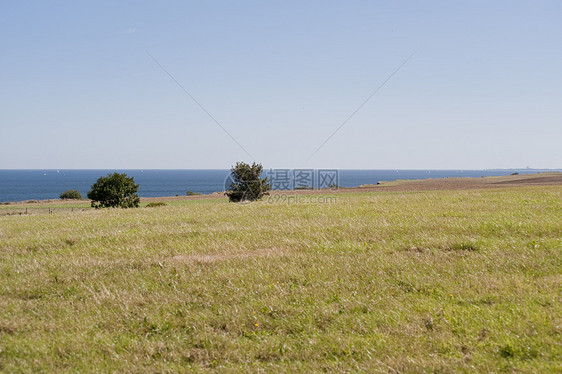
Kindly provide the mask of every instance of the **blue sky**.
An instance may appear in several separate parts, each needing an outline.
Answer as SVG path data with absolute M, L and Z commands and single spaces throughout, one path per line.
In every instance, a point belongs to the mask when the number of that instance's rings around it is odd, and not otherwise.
M 298 167 L 388 169 L 465 169 L 525 167 L 560 168 L 562 128 L 562 1 L 197 1 L 130 2 L 88 1 L 28 1 L 0 3 L 0 168 L 228 168 L 237 161 L 259 161 L 267 167 L 294 168 Z M 415 55 L 311 158 L 318 146 L 415 51 Z M 248 156 L 146 53 L 150 53 L 253 157 Z

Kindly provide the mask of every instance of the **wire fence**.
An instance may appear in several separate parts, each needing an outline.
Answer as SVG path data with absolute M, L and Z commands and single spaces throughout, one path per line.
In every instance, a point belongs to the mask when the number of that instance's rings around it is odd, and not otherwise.
M 5 207 L 0 209 L 0 216 L 13 216 L 32 215 L 55 214 L 65 212 L 65 213 L 72 212 L 79 212 L 88 210 L 92 208 L 65 207 L 55 207 L 57 208 L 49 207 Z

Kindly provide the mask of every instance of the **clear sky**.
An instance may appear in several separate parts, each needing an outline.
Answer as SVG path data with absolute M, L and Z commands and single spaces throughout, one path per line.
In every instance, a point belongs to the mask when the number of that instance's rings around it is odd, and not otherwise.
M 2 1 L 0 5 L 0 168 L 228 168 L 237 161 L 259 161 L 267 167 L 294 168 L 299 167 L 385 169 L 468 169 L 525 167 L 562 168 L 562 1 L 283 1 Z M 415 51 L 414 56 L 312 157 L 312 153 Z M 253 157 L 248 156 L 149 56 L 149 52 Z

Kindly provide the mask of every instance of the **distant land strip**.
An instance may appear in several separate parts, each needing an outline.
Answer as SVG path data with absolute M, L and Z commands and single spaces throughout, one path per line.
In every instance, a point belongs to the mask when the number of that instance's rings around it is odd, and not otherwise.
M 415 180 L 403 180 L 385 181 L 374 184 L 364 185 L 357 187 L 341 187 L 333 189 L 280 190 L 271 190 L 270 195 L 302 195 L 375 192 L 392 191 L 424 191 L 447 190 L 464 190 L 532 186 L 543 186 L 562 185 L 562 172 L 543 172 L 535 174 L 517 174 L 505 176 L 492 176 L 476 178 L 467 177 L 434 178 Z M 224 192 L 218 191 L 210 194 L 190 196 L 148 197 L 141 198 L 141 202 L 170 201 L 195 200 L 225 198 Z M 54 203 L 67 204 L 75 204 L 77 201 L 67 201 L 52 199 L 51 200 L 27 201 L 3 203 L 6 205 L 25 204 L 32 202 L 38 204 Z

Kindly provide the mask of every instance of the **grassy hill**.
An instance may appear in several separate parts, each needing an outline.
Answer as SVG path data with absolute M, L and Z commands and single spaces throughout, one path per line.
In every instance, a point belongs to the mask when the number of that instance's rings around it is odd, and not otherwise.
M 60 372 L 118 371 L 122 372 L 211 371 L 292 371 L 441 372 L 552 372 L 561 371 L 562 186 L 525 186 L 504 188 L 445 191 L 399 191 L 333 194 L 333 200 L 270 203 L 266 200 L 245 205 L 227 203 L 224 199 L 169 201 L 167 206 L 125 210 L 91 210 L 85 204 L 53 206 L 54 214 L 0 215 L 0 370 L 7 372 L 53 371 Z

